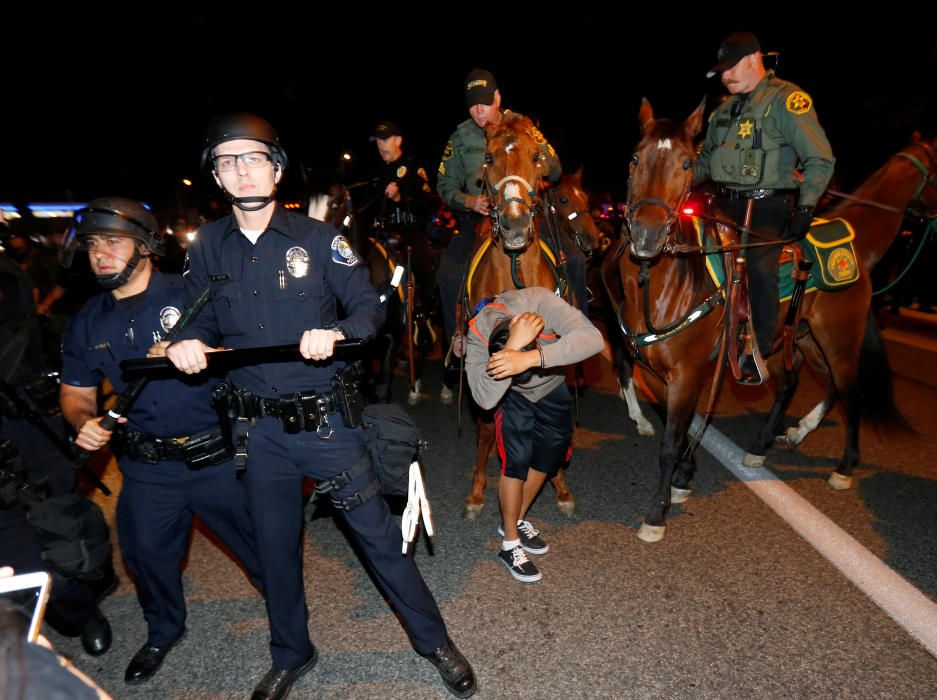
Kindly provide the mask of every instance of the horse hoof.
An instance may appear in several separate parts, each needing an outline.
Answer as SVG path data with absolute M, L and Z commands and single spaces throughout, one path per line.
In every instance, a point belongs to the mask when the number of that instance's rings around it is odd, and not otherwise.
M 660 541 L 665 536 L 666 526 L 655 526 L 642 523 L 636 536 L 641 540 L 648 543 L 654 543 Z
M 441 391 L 439 397 L 440 402 L 447 405 L 452 403 L 454 397 L 453 393 L 449 387 L 443 386 Z
M 851 476 L 845 476 L 834 471 L 830 476 L 828 480 L 829 486 L 836 490 L 847 490 L 851 488 L 853 480 Z
M 692 490 L 679 488 L 671 486 L 671 503 L 676 504 L 683 503 L 689 500 Z
M 795 427 L 790 427 L 785 434 L 785 445 L 789 450 L 795 450 L 802 440 L 799 429 Z
M 636 421 L 636 431 L 640 437 L 654 437 L 656 433 L 652 424 L 646 419 L 642 418 L 641 420 Z
M 483 503 L 475 504 L 470 504 L 466 503 L 464 514 L 465 519 L 474 520 L 478 518 L 481 514 L 484 505 Z
M 576 507 L 576 503 L 574 499 L 572 499 L 565 501 L 557 501 L 557 507 L 560 514 L 565 517 L 572 517 L 575 513 Z
M 757 455 L 750 453 L 746 453 L 742 460 L 742 465 L 748 468 L 759 468 L 764 466 L 766 459 L 765 455 Z

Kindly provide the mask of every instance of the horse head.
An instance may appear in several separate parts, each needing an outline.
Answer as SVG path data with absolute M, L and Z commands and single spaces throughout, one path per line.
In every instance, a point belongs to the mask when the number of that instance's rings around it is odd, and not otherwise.
M 547 206 L 557 217 L 572 236 L 577 245 L 587 258 L 591 256 L 592 252 L 602 247 L 601 242 L 602 236 L 590 213 L 588 196 L 582 187 L 582 168 L 570 175 L 563 175 L 559 182 L 547 191 L 548 195 Z
M 484 166 L 484 178 L 492 205 L 492 231 L 494 238 L 501 237 L 503 247 L 508 251 L 524 250 L 534 240 L 533 211 L 544 158 L 533 136 L 534 126 L 529 118 L 508 113 L 504 115 L 500 123 L 486 127 L 487 139 L 487 149 Z
M 898 155 L 914 164 L 921 174 L 922 178 L 910 206 L 914 210 L 923 216 L 930 218 L 937 216 L 937 137 L 929 139 L 922 136 L 918 130 L 912 134 L 911 143 Z
M 628 188 L 628 208 L 625 222 L 630 234 L 630 252 L 636 258 L 648 260 L 654 259 L 662 252 L 690 188 L 696 151 L 693 139 L 701 130 L 705 99 L 683 123 L 667 119 L 656 120 L 650 102 L 644 98 L 639 114 L 642 136 L 631 160 Z

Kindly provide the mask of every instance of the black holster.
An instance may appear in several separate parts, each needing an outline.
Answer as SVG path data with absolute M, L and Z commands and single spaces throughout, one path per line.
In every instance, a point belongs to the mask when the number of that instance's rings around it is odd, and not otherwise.
M 332 377 L 331 384 L 334 404 L 336 408 L 341 414 L 346 427 L 353 428 L 362 425 L 363 421 L 362 414 L 364 407 L 364 399 L 359 387 L 360 380 L 364 374 L 362 364 L 359 360 L 349 364 Z

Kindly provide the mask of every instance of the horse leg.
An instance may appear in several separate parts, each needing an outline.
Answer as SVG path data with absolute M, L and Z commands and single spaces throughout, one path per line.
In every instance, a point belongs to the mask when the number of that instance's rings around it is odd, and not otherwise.
M 659 485 L 651 510 L 646 516 L 637 534 L 637 538 L 650 543 L 663 539 L 666 529 L 666 514 L 671 504 L 671 488 L 675 470 L 681 458 L 698 393 L 696 383 L 675 381 L 670 384 L 667 399 L 666 423 L 661 444 L 659 467 Z
M 484 492 L 487 481 L 487 468 L 488 456 L 495 439 L 494 423 L 489 419 L 479 418 L 477 422 L 476 438 L 477 452 L 470 494 L 466 497 L 464 514 L 467 519 L 475 519 L 480 515 L 484 505 Z
M 778 429 L 798 386 L 799 374 L 799 367 L 803 356 L 795 349 L 793 367 L 792 371 L 787 371 L 784 367 L 783 360 L 772 362 L 769 366 L 771 376 L 777 388 L 773 405 L 759 434 L 742 461 L 743 466 L 752 468 L 764 466 L 767 449 L 774 443 Z
M 829 411 L 837 399 L 837 395 L 830 368 L 822 351 L 811 336 L 807 336 L 798 341 L 798 348 L 812 367 L 823 375 L 827 379 L 828 391 L 827 396 L 801 419 L 796 427 L 788 428 L 786 432 L 775 436 L 775 441 L 778 445 L 794 450 L 808 434 L 817 428 Z
M 848 490 L 852 485 L 852 470 L 860 462 L 859 441 L 859 432 L 861 412 L 861 393 L 857 384 L 855 384 L 842 394 L 846 419 L 846 437 L 843 457 L 841 462 L 830 476 L 827 483 L 835 490 Z
M 626 402 L 629 418 L 635 423 L 635 427 L 638 434 L 643 437 L 653 437 L 655 433 L 654 427 L 643 414 L 635 390 L 633 376 L 633 369 L 630 364 L 624 363 L 620 371 L 619 382 L 619 395 Z
M 689 440 L 686 436 L 680 447 L 680 451 L 681 459 L 678 461 L 671 484 L 670 494 L 671 496 L 671 504 L 678 503 L 684 503 L 690 498 L 692 491 L 690 484 L 696 470 L 697 465 L 694 458 L 686 459 L 681 458 L 686 452 Z
M 572 516 L 575 512 L 576 504 L 575 500 L 568 487 L 566 476 L 566 467 L 559 470 L 555 476 L 551 479 L 551 483 L 556 491 L 557 507 L 561 515 L 568 517 Z

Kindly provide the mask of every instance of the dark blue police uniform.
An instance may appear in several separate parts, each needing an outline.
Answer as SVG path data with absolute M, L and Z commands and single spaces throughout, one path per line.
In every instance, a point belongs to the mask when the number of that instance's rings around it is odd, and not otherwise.
M 198 338 L 210 346 L 233 348 L 298 343 L 305 330 L 325 328 L 339 321 L 337 303 L 346 315 L 340 322 L 347 338 L 370 338 L 383 323 L 384 313 L 364 267 L 343 237 L 333 227 L 277 207 L 267 228 L 254 245 L 240 232 L 232 215 L 202 227 L 189 250 L 186 285 L 190 295 L 200 291 L 209 275 L 226 274 L 229 281 L 218 285 L 211 302 L 179 339 Z M 365 455 L 364 429 L 345 427 L 339 412 L 327 416 L 333 433 L 328 439 L 319 438 L 316 431 L 287 434 L 278 419 L 260 416 L 248 432 L 248 455 L 244 479 L 261 563 L 271 634 L 271 653 L 275 668 L 294 669 L 308 660 L 313 648 L 307 631 L 308 615 L 303 584 L 301 537 L 303 522 L 302 481 L 308 476 L 320 484 L 358 463 Z M 401 617 L 416 651 L 429 654 L 447 640 L 446 628 L 436 604 L 411 557 L 401 555 L 402 534 L 381 497 L 373 497 L 353 510 L 341 511 L 382 592 Z M 295 392 L 330 392 L 332 375 L 344 365 L 338 358 L 324 362 L 280 362 L 236 369 L 230 373 L 231 384 L 258 397 L 273 399 Z M 329 495 L 335 500 L 359 493 L 376 477 L 370 470 Z
M 197 515 L 230 547 L 258 586 L 258 567 L 243 485 L 236 479 L 233 461 L 191 471 L 183 461 L 165 460 L 150 464 L 123 455 L 119 460 L 123 482 L 117 510 L 118 537 L 125 563 L 135 578 L 138 596 L 148 627 L 148 644 L 159 647 L 170 645 L 184 633 L 186 615 L 180 569 L 188 544 L 193 515 Z M 126 359 L 143 357 L 152 344 L 162 340 L 185 306 L 185 291 L 182 279 L 154 271 L 145 293 L 119 300 L 107 292 L 94 297 L 68 324 L 63 338 L 63 384 L 96 388 L 106 377 L 118 393 L 124 390 L 119 363 Z M 180 381 L 173 379 L 151 380 L 129 412 L 126 429 L 137 431 L 147 440 L 185 437 L 217 427 L 217 417 L 210 405 L 213 383 L 202 377 Z

